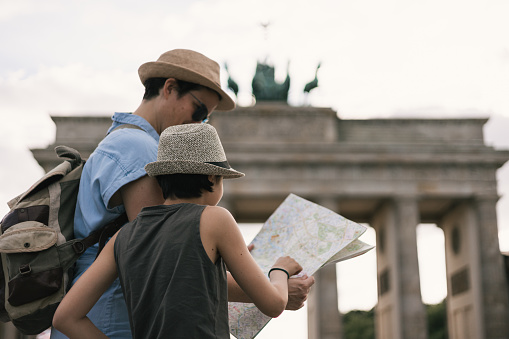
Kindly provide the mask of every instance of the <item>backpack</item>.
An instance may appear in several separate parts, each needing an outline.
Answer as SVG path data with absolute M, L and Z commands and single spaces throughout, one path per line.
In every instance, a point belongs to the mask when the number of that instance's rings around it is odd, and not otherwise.
M 55 150 L 58 156 L 67 159 L 45 175 L 25 192 L 8 202 L 11 211 L 0 222 L 1 233 L 0 240 L 0 320 L 4 322 L 11 321 L 20 332 L 26 335 L 37 335 L 51 326 L 53 315 L 58 305 L 69 289 L 73 278 L 73 264 L 86 249 L 99 242 L 100 250 L 106 242 L 128 219 L 125 213 L 115 220 L 83 239 L 74 239 L 74 215 L 82 169 L 85 163 L 78 151 L 66 146 L 57 146 Z

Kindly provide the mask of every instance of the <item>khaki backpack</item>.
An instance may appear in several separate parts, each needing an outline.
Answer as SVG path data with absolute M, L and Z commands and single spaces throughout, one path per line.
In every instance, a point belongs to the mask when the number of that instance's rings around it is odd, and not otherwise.
M 73 264 L 86 249 L 99 242 L 101 247 L 128 219 L 125 214 L 83 239 L 74 239 L 74 215 L 82 169 L 85 163 L 78 151 L 66 146 L 57 146 L 55 150 L 58 156 L 66 160 L 45 175 L 25 192 L 8 202 L 11 211 L 1 220 L 0 253 L 1 257 L 0 270 L 0 320 L 4 322 L 11 321 L 21 333 L 29 335 L 38 334 L 51 326 L 53 315 L 58 305 L 69 289 L 73 278 Z

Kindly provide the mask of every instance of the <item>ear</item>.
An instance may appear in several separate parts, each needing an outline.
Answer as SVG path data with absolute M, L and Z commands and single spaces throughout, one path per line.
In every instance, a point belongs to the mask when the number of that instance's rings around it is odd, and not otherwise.
M 209 181 L 215 184 L 219 183 L 221 181 L 222 177 L 222 176 L 213 175 L 209 175 L 208 178 Z
M 163 94 L 166 98 L 173 90 L 177 90 L 178 86 L 177 85 L 176 79 L 172 78 L 168 78 L 165 82 L 165 83 L 162 90 L 163 90 Z

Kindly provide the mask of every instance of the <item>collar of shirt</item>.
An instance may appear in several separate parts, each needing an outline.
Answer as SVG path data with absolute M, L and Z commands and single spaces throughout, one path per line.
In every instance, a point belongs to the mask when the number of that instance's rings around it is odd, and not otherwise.
M 141 128 L 151 136 L 159 143 L 159 135 L 153 127 L 143 118 L 137 115 L 133 115 L 132 113 L 124 113 L 116 112 L 112 117 L 113 122 L 112 126 L 108 130 L 108 134 L 115 128 L 120 125 L 125 124 L 131 124 L 139 126 Z

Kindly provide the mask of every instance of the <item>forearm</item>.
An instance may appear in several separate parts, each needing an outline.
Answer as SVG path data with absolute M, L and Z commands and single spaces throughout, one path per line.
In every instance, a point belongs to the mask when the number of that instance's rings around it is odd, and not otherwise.
M 314 284 L 314 279 L 311 275 L 309 278 L 307 275 L 299 278 L 293 278 L 288 281 L 288 301 L 286 305 L 286 310 L 298 310 L 303 307 L 308 295 L 310 287 Z M 227 272 L 228 284 L 228 301 L 232 302 L 253 303 L 252 299 L 247 296 L 246 294 L 233 278 L 229 272 Z
M 228 302 L 255 303 L 258 308 L 265 314 L 272 317 L 276 317 L 279 316 L 286 306 L 288 301 L 288 280 L 286 274 L 282 272 L 278 273 L 277 272 L 271 273 L 270 284 L 271 282 L 272 288 L 268 292 L 272 296 L 268 298 L 258 298 L 260 300 L 256 303 L 245 293 L 235 280 L 231 274 L 227 271 L 228 293 Z M 263 296 L 268 297 L 266 292 Z
M 288 302 L 288 278 L 285 272 L 278 271 L 273 271 L 270 275 L 270 281 L 276 291 L 278 298 L 273 299 L 274 305 L 276 310 L 280 309 L 279 315 L 285 309 Z
M 100 331 L 90 320 L 87 316 L 86 318 L 74 319 L 70 319 L 64 322 L 60 322 L 59 319 L 54 319 L 53 323 L 55 328 L 70 338 L 75 339 L 101 338 L 108 338 L 105 334 Z
M 251 299 L 242 289 L 231 275 L 230 272 L 227 272 L 228 294 L 228 301 L 231 302 L 235 302 L 250 303 L 254 302 Z
M 87 315 L 100 297 L 117 277 L 113 248 L 118 232 L 112 238 L 106 245 L 104 249 L 99 256 L 94 262 L 83 274 L 69 291 L 60 303 L 53 317 L 53 326 L 57 329 L 71 338 L 107 338 L 90 320 Z

